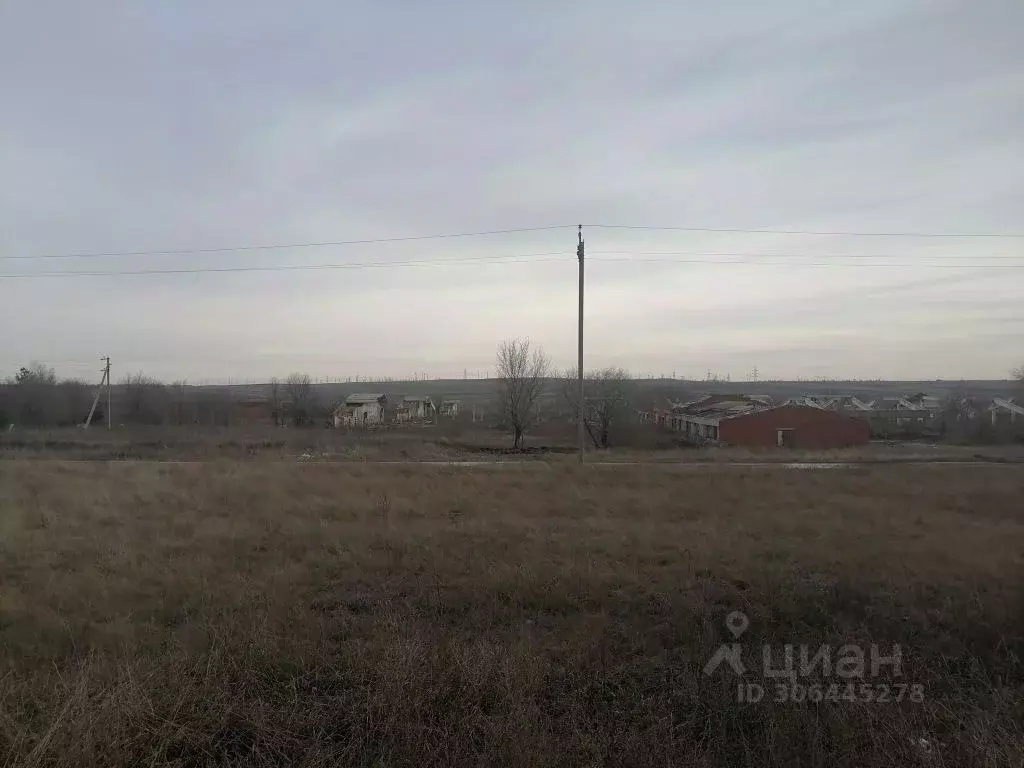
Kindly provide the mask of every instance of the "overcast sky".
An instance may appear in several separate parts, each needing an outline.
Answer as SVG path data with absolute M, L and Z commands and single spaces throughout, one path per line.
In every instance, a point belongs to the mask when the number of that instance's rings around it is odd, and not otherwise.
M 1001 378 L 1024 361 L 1024 238 L 868 237 L 694 231 L 716 229 L 935 234 L 1024 232 L 1024 5 L 1018 0 L 912 0 L 695 2 L 355 2 L 2 0 L 0 15 L 0 377 L 34 358 L 52 363 L 62 375 L 94 376 L 100 354 L 112 356 L 116 373 L 139 370 L 169 380 L 263 379 L 302 370 L 317 377 L 458 375 L 491 369 L 498 340 L 527 335 L 563 366 L 574 363 L 576 338 L 576 233 L 571 227 L 513 234 L 341 246 L 91 258 L 30 257 L 376 239 L 577 224 L 679 227 L 677 231 L 587 227 L 587 365 L 619 364 L 637 373 L 743 377 L 756 366 L 762 377 Z M 435 263 L 373 268 L 68 277 L 10 277 L 48 272 L 162 270 L 414 261 Z

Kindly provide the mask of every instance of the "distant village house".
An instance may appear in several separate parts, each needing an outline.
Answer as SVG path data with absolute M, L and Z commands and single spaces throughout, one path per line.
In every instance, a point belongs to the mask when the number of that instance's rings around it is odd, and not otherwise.
M 430 397 L 424 396 L 409 395 L 403 397 L 396 410 L 396 421 L 401 422 L 427 420 L 434 418 L 434 405 Z
M 335 408 L 333 415 L 333 422 L 335 427 L 350 426 L 365 426 L 378 425 L 383 423 L 386 395 L 378 393 L 356 393 L 348 396 L 342 404 Z

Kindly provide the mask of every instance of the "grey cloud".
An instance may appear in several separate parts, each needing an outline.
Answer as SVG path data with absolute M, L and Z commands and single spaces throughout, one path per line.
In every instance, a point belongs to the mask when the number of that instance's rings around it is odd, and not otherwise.
M 412 7 L 308 2 L 294 8 L 263 2 L 80 5 L 41 0 L 0 8 L 0 82 L 5 120 L 0 128 L 0 254 L 153 249 L 361 238 L 576 222 L 921 231 L 1014 230 L 1024 199 L 1024 147 L 1019 136 L 1023 60 L 1016 37 L 1024 15 L 1018 2 L 863 2 L 822 10 L 810 0 L 701 7 L 655 2 L 642 13 L 611 2 L 489 6 L 455 1 Z M 0 326 L 24 329 L 0 353 L 0 370 L 31 357 L 75 357 L 93 345 L 166 376 L 262 375 L 307 365 L 323 376 L 373 364 L 387 374 L 432 367 L 486 367 L 498 338 L 525 331 L 570 362 L 574 340 L 574 278 L 572 263 L 61 280 L 0 280 Z M 812 358 L 869 375 L 895 375 L 908 359 L 928 371 L 940 362 L 871 353 L 893 337 L 873 324 L 865 341 L 832 336 L 824 359 L 813 334 L 798 336 L 805 362 L 773 337 L 819 311 L 844 324 L 870 308 L 946 359 L 958 345 L 929 347 L 932 336 L 961 333 L 939 304 L 949 295 L 983 309 L 1024 287 L 1024 273 L 1011 270 L 937 294 L 930 286 L 893 287 L 948 274 L 925 266 L 937 246 L 914 241 L 588 230 L 588 248 L 596 250 L 892 252 L 924 264 L 920 270 L 818 270 L 593 263 L 590 274 L 589 349 L 634 369 L 704 364 L 726 348 L 725 365 L 744 366 L 743 344 L 762 357 L 778 346 L 778 368 L 800 369 Z M 514 237 L 294 251 L 108 259 L 78 263 L 0 262 L 0 273 L 54 269 L 127 269 L 374 261 L 562 251 L 571 260 L 574 234 L 563 231 Z M 978 342 L 960 358 L 968 375 L 999 375 L 1018 362 L 1002 338 L 972 324 Z M 1024 256 L 1020 242 L 944 242 L 942 254 Z M 670 327 L 708 318 L 703 346 L 686 346 Z M 407 329 L 428 318 L 434 332 L 429 343 L 409 349 Z M 349 327 L 375 328 L 373 345 L 346 341 Z M 783 325 L 755 327 L 767 310 Z M 749 335 L 732 334 L 739 321 L 756 323 Z M 686 303 L 696 289 L 707 295 L 696 309 Z M 1005 307 L 990 322 L 1014 323 Z

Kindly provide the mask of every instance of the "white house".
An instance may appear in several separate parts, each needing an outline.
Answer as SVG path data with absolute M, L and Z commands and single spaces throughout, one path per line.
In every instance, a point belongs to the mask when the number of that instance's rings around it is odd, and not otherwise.
M 383 422 L 386 399 L 385 394 L 371 393 L 358 393 L 347 396 L 343 404 L 334 409 L 333 420 L 335 427 L 346 426 L 363 426 L 376 425 Z
M 460 404 L 460 400 L 444 400 L 439 404 L 438 412 L 440 416 L 452 418 L 457 417 Z

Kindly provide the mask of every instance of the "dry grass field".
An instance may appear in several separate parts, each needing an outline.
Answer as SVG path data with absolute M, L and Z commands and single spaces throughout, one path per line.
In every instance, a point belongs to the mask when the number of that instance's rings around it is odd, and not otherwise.
M 591 467 L 529 465 L 476 468 L 228 461 L 183 465 L 13 459 L 0 462 L 0 765 L 81 767 L 161 765 L 310 766 L 1021 766 L 1024 758 L 1024 473 L 1017 467 L 872 467 L 838 471 L 721 469 L 686 474 L 651 466 Z M 735 609 L 749 616 L 743 658 L 754 661 L 761 645 L 901 644 L 902 682 L 923 685 L 924 701 L 737 702 L 737 678 L 726 668 L 705 676 L 702 666 L 730 636 L 723 621 Z M 748 668 L 746 680 L 773 683 Z
M 510 435 L 481 425 L 443 424 L 372 430 L 354 430 L 241 427 L 225 428 L 164 426 L 82 430 L 74 428 L 18 431 L 0 434 L 0 460 L 14 458 L 59 458 L 71 460 L 171 460 L 180 461 L 221 459 L 250 460 L 263 459 L 345 461 L 475 461 L 499 459 L 512 452 Z M 647 426 L 633 431 L 629 440 L 604 452 L 587 447 L 593 461 L 727 462 L 858 461 L 954 460 L 1024 461 L 1024 445 L 970 446 L 905 442 L 877 443 L 858 448 L 829 450 L 805 450 L 751 449 L 731 447 L 703 448 L 679 447 L 673 434 Z M 572 427 L 553 424 L 526 438 L 526 452 L 514 455 L 518 459 L 540 459 L 575 462 L 576 436 Z

